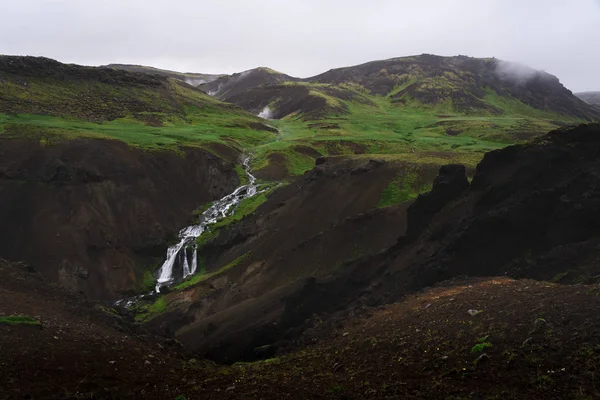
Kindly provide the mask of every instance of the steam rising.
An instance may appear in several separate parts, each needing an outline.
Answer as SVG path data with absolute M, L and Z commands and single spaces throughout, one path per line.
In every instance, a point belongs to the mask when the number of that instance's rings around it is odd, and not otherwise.
M 220 83 L 217 88 L 216 90 L 210 91 L 207 94 L 212 97 L 216 96 L 222 89 L 224 84 Z
M 265 119 L 273 119 L 273 112 L 268 105 L 258 114 L 258 117 Z
M 207 82 L 206 80 L 199 78 L 193 79 L 195 78 L 191 78 L 187 77 L 189 78 L 185 78 L 185 82 L 193 86 L 198 86 L 202 84 Z
M 498 60 L 496 66 L 495 72 L 497 76 L 501 79 L 505 80 L 510 81 L 519 85 L 524 85 L 530 80 L 542 75 L 542 72 L 525 65 L 513 62 Z

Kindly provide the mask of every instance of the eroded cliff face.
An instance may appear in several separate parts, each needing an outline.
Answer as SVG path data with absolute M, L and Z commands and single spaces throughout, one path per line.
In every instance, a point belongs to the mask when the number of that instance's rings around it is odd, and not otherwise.
M 140 288 L 145 272 L 161 263 L 168 242 L 184 226 L 191 221 L 192 211 L 202 204 L 223 196 L 240 184 L 233 165 L 235 154 L 229 153 L 227 160 L 201 148 L 181 148 L 177 150 L 151 151 L 133 148 L 122 142 L 97 139 L 79 139 L 44 145 L 38 141 L 25 139 L 0 139 L 0 257 L 25 261 L 38 270 L 47 280 L 54 281 L 71 290 L 82 291 L 91 299 L 114 299 Z

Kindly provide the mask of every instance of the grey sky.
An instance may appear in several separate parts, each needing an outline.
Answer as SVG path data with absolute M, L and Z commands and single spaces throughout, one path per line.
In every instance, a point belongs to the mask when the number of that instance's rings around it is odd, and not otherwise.
M 450 55 L 490 56 L 523 63 L 556 75 L 573 91 L 600 90 L 600 0 L 272 0 L 0 0 L 2 19 L 0 26 L 0 54 L 42 55 L 63 61 L 89 65 L 116 63 L 141 64 L 182 71 L 214 73 L 233 73 L 259 66 L 267 66 L 295 76 L 308 77 L 330 69 L 380 59 L 423 53 Z

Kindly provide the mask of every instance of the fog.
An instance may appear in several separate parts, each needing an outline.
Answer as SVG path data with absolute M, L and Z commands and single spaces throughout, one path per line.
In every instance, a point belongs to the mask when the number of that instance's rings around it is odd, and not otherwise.
M 91 65 L 114 63 L 140 64 L 186 72 L 233 73 L 260 66 L 267 66 L 294 76 L 308 77 L 336 67 L 347 66 L 374 60 L 424 53 L 498 58 L 543 70 L 558 76 L 565 85 L 574 91 L 600 90 L 600 51 L 600 0 L 453 0 L 422 0 L 418 2 L 399 0 L 372 0 L 368 2 L 353 0 L 199 0 L 115 0 L 93 1 L 71 0 L 1 0 L 2 22 L 0 26 L 0 54 L 42 55 L 67 62 Z

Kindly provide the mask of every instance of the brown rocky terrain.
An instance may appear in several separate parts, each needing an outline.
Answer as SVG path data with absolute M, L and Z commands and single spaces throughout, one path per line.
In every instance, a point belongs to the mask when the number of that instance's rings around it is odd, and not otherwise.
M 235 152 L 229 151 L 232 158 L 228 161 L 200 148 L 182 148 L 178 151 L 144 151 L 118 141 L 95 139 L 64 140 L 45 146 L 38 141 L 27 139 L 0 139 L 0 220 L 3 228 L 0 233 L 0 253 L 5 258 L 27 262 L 45 277 L 73 290 L 85 292 L 89 297 L 97 299 L 118 299 L 128 292 L 139 290 L 144 280 L 145 271 L 153 271 L 162 260 L 167 243 L 184 226 L 190 222 L 193 210 L 200 204 L 222 197 L 238 186 L 239 178 L 234 168 Z
M 565 285 L 527 280 L 512 280 L 507 278 L 459 279 L 442 283 L 409 296 L 397 303 L 375 308 L 359 307 L 343 319 L 330 321 L 313 318 L 311 327 L 300 339 L 301 350 L 280 357 L 252 363 L 238 363 L 232 366 L 217 365 L 186 352 L 175 342 L 151 336 L 139 330 L 108 309 L 88 303 L 45 282 L 21 264 L 13 264 L 0 260 L 0 272 L 3 278 L 0 288 L 0 315 L 33 316 L 34 325 L 13 325 L 0 323 L 0 399 L 157 399 L 367 399 L 597 399 L 600 326 L 597 313 L 600 289 L 598 285 Z

